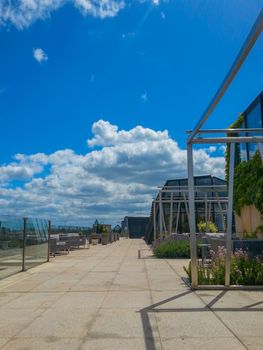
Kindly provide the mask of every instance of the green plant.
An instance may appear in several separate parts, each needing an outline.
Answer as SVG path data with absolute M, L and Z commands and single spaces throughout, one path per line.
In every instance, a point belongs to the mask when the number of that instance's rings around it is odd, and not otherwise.
M 263 263 L 258 257 L 254 258 L 250 258 L 247 253 L 240 249 L 233 253 L 231 258 L 230 275 L 230 281 L 232 285 L 263 285 Z M 198 283 L 201 285 L 223 285 L 225 277 L 225 260 L 226 252 L 224 247 L 218 247 L 218 252 L 211 251 L 211 265 L 199 266 L 197 267 L 198 273 Z M 191 263 L 189 263 L 189 266 L 184 268 L 191 282 Z
M 205 221 L 201 221 L 197 224 L 199 232 L 204 233 L 206 232 L 206 229 L 208 229 L 208 232 L 215 233 L 219 232 L 218 231 L 218 229 L 216 225 L 216 224 L 211 221 L 209 221 L 208 220 L 207 225 Z
M 260 154 L 257 150 L 252 159 L 246 162 L 242 162 L 236 166 L 235 170 L 234 189 L 234 209 L 239 216 L 242 208 L 246 205 L 254 205 L 262 215 L 263 213 L 263 166 Z
M 263 224 L 259 225 L 256 229 L 256 233 L 263 233 Z M 262 217 L 261 220 L 263 220 Z
M 247 233 L 249 232 L 244 231 L 242 237 L 243 240 L 250 239 L 256 239 L 257 237 L 257 232 Z
M 229 169 L 230 153 L 230 144 L 227 144 L 225 154 L 225 177 L 228 184 Z M 229 129 L 234 129 L 241 128 L 244 121 L 244 116 L 240 115 L 236 121 L 230 125 Z M 240 164 L 241 159 L 240 144 L 236 144 L 235 147 L 235 167 L 239 162 Z M 231 133 L 227 134 L 228 137 L 237 136 L 237 134 L 235 133 Z
M 190 246 L 189 241 L 185 240 L 181 240 L 177 241 L 166 241 L 159 244 L 154 250 L 154 255 L 158 258 L 190 258 Z

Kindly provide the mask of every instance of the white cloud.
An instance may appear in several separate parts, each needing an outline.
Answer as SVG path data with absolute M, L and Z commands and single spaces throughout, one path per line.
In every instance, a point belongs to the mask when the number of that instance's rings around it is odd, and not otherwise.
M 123 39 L 128 38 L 134 38 L 136 34 L 135 32 L 126 32 L 128 33 L 123 33 L 122 36 Z
M 147 102 L 148 98 L 148 94 L 146 90 L 141 96 L 141 99 L 144 103 Z
M 130 2 L 127 0 L 0 0 L 0 26 L 13 25 L 19 29 L 26 28 L 39 19 L 43 20 L 44 19 L 50 18 L 51 14 L 66 4 L 71 4 L 79 10 L 84 15 L 89 15 L 103 19 L 109 17 L 114 17 Z M 159 0 L 136 0 L 139 2 L 151 1 L 155 6 L 159 4 Z
M 44 61 L 47 61 L 48 60 L 48 56 L 47 55 L 44 51 L 44 50 L 40 48 L 37 48 L 33 50 L 33 55 L 36 60 L 40 63 Z M 28 1 L 30 0 L 26 0 Z
M 60 222 L 65 222 L 83 224 L 92 223 L 96 217 L 106 221 L 114 223 L 118 222 L 126 215 L 148 215 L 150 210 L 150 203 L 158 185 L 162 184 L 168 179 L 186 177 L 186 151 L 178 146 L 177 142 L 170 137 L 167 131 L 157 131 L 138 126 L 129 130 L 121 130 L 115 125 L 103 120 L 98 120 L 92 127 L 93 137 L 87 141 L 89 146 L 97 146 L 95 150 L 91 150 L 86 154 L 82 155 L 68 149 L 60 150 L 49 155 L 41 153 L 29 155 L 17 154 L 13 162 L 0 166 L 0 195 L 2 203 L 0 214 L 7 213 L 21 215 L 47 217 Z M 211 174 L 224 177 L 224 157 L 212 157 L 208 149 L 201 149 L 194 152 L 195 168 L 197 175 Z M 12 185 L 14 180 L 25 180 L 25 185 L 16 188 Z

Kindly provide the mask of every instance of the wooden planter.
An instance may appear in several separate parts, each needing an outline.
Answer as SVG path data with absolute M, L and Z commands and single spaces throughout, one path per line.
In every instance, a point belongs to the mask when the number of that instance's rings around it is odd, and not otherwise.
M 97 245 L 99 241 L 99 239 L 97 238 L 92 238 L 91 241 L 92 245 Z
M 107 245 L 109 241 L 109 236 L 107 235 L 102 235 L 101 240 L 101 244 L 103 245 Z
M 240 216 L 236 215 L 235 214 L 235 218 L 236 232 L 238 237 L 242 238 L 244 232 L 251 234 L 252 233 L 256 231 L 258 226 L 262 225 L 263 223 L 262 216 L 258 210 L 256 209 L 254 205 L 250 206 L 245 206 L 241 209 L 241 213 Z M 262 239 L 263 237 L 263 232 L 259 233 L 257 233 L 257 238 Z

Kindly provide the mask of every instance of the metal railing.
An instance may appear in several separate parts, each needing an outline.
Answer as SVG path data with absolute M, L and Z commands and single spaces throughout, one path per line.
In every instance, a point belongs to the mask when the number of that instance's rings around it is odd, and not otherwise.
M 24 271 L 30 268 L 49 261 L 49 241 L 51 224 L 48 220 L 32 218 L 22 218 L 11 216 L 0 216 L 0 279 L 1 279 L 20 271 Z

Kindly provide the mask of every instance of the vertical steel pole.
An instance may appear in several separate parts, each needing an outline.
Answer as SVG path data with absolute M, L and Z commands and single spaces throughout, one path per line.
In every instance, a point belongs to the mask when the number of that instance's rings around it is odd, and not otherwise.
M 171 192 L 171 196 L 170 209 L 170 218 L 169 227 L 169 231 L 170 235 L 172 234 L 172 230 L 173 216 L 173 192 Z
M 154 242 L 155 242 L 157 237 L 156 236 L 156 203 L 157 202 L 153 201 L 153 220 L 154 236 Z
M 205 230 L 207 234 L 208 231 L 208 215 L 207 200 L 207 192 L 205 192 L 205 216 L 206 228 Z
M 50 243 L 51 227 L 51 220 L 48 220 L 48 251 L 47 259 L 48 263 L 50 259 Z
M 263 147 L 262 143 L 258 143 L 258 146 L 261 157 L 262 162 L 263 164 Z
M 186 213 L 189 225 L 190 225 L 189 212 L 187 202 L 186 196 L 185 192 L 183 192 L 183 196 L 184 200 L 185 208 Z
M 230 150 L 229 171 L 228 194 L 228 198 L 227 219 L 227 229 L 226 246 L 225 279 L 225 286 L 229 286 L 230 284 L 230 277 L 231 255 L 231 248 L 232 228 L 233 206 L 233 194 L 234 178 L 234 174 L 235 152 L 235 143 L 231 143 L 230 146 Z
M 217 200 L 220 213 L 222 221 L 223 231 L 224 231 L 226 230 L 224 217 L 223 213 L 222 206 L 219 200 L 218 192 L 214 193 L 216 194 L 216 198 Z
M 27 228 L 27 224 L 28 218 L 24 217 L 23 220 L 23 246 L 22 250 L 23 248 L 22 255 L 22 271 L 25 271 L 26 269 L 26 244 Z
M 176 220 L 176 227 L 175 232 L 178 233 L 178 226 L 179 222 L 180 212 L 181 202 L 179 202 L 177 206 L 178 210 Z
M 191 262 L 191 284 L 194 289 L 198 286 L 197 263 L 197 257 L 196 234 L 196 230 L 195 211 L 195 207 L 194 184 L 193 161 L 193 150 L 191 141 L 187 145 L 187 154 L 188 176 L 188 190 L 189 212 L 189 216 L 190 236 L 190 240 Z
M 162 219 L 163 221 L 162 216 L 162 193 L 160 189 L 159 194 L 159 231 L 160 229 L 159 237 L 161 240 L 163 233 L 163 223 Z

